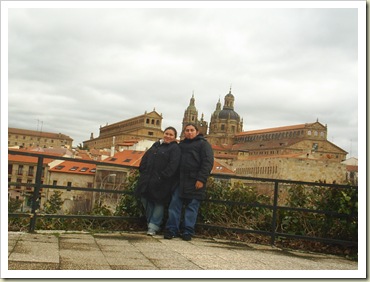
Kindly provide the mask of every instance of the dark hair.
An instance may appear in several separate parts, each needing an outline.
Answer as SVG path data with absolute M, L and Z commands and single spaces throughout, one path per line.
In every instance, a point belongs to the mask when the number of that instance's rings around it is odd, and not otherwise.
M 166 128 L 165 128 L 164 132 L 168 130 L 173 130 L 175 134 L 175 138 L 177 138 L 177 132 L 175 128 L 171 126 L 170 126 Z
M 184 128 L 185 131 L 185 128 L 189 126 L 193 126 L 196 130 L 197 131 L 199 131 L 198 127 L 196 127 L 198 126 L 193 123 L 187 123 Z

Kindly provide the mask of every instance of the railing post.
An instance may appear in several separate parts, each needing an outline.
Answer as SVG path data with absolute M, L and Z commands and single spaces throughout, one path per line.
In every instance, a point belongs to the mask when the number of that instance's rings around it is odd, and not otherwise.
M 273 211 L 271 229 L 271 245 L 274 245 L 275 241 L 276 224 L 277 220 L 277 213 L 278 195 L 278 181 L 274 181 L 274 194 Z
M 37 213 L 36 215 L 36 211 L 38 208 L 37 201 L 39 197 L 40 193 L 41 183 L 42 185 L 42 179 L 43 163 L 44 157 L 40 156 L 39 155 L 38 159 L 36 175 L 34 193 L 33 191 L 31 217 L 29 229 L 29 232 L 34 232 L 35 228 Z

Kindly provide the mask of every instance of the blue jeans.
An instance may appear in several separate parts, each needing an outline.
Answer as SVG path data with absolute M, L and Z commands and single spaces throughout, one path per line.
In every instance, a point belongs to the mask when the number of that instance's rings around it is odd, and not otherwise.
M 180 226 L 181 216 L 183 204 L 185 204 L 184 219 L 183 223 L 181 227 L 183 234 L 187 234 L 194 235 L 195 231 L 195 226 L 197 218 L 199 206 L 200 206 L 200 200 L 194 199 L 184 199 L 179 197 L 180 189 L 178 186 L 173 193 L 169 207 L 168 214 L 168 219 L 166 225 L 166 230 L 176 236 L 180 231 Z
M 164 214 L 164 205 L 158 204 L 154 202 L 150 201 L 143 197 L 141 197 L 141 201 L 144 207 L 147 221 L 148 225 L 148 230 L 159 231 L 161 226 Z

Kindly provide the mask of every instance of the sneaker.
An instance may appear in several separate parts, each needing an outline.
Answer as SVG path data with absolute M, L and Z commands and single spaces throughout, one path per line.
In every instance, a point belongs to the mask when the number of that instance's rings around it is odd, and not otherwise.
M 176 237 L 173 233 L 169 232 L 166 232 L 164 235 L 164 239 L 171 239 Z
M 183 240 L 186 241 L 191 241 L 192 240 L 192 236 L 189 234 L 183 234 L 182 237 Z
M 156 235 L 156 231 L 152 230 L 148 230 L 147 233 L 148 236 L 152 236 Z

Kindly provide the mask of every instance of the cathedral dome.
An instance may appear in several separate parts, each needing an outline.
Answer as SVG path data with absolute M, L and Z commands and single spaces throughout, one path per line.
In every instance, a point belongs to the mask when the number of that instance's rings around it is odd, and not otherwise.
M 231 92 L 231 87 L 229 93 L 225 96 L 224 101 L 224 105 L 222 111 L 220 102 L 218 102 L 216 110 L 214 113 L 215 118 L 224 119 L 229 119 L 233 120 L 240 121 L 240 117 L 239 114 L 234 111 L 234 100 L 235 100 L 234 96 Z
M 218 114 L 218 118 L 221 119 L 231 119 L 239 121 L 240 119 L 240 118 L 239 114 L 234 111 L 235 110 L 229 109 L 222 109 Z

